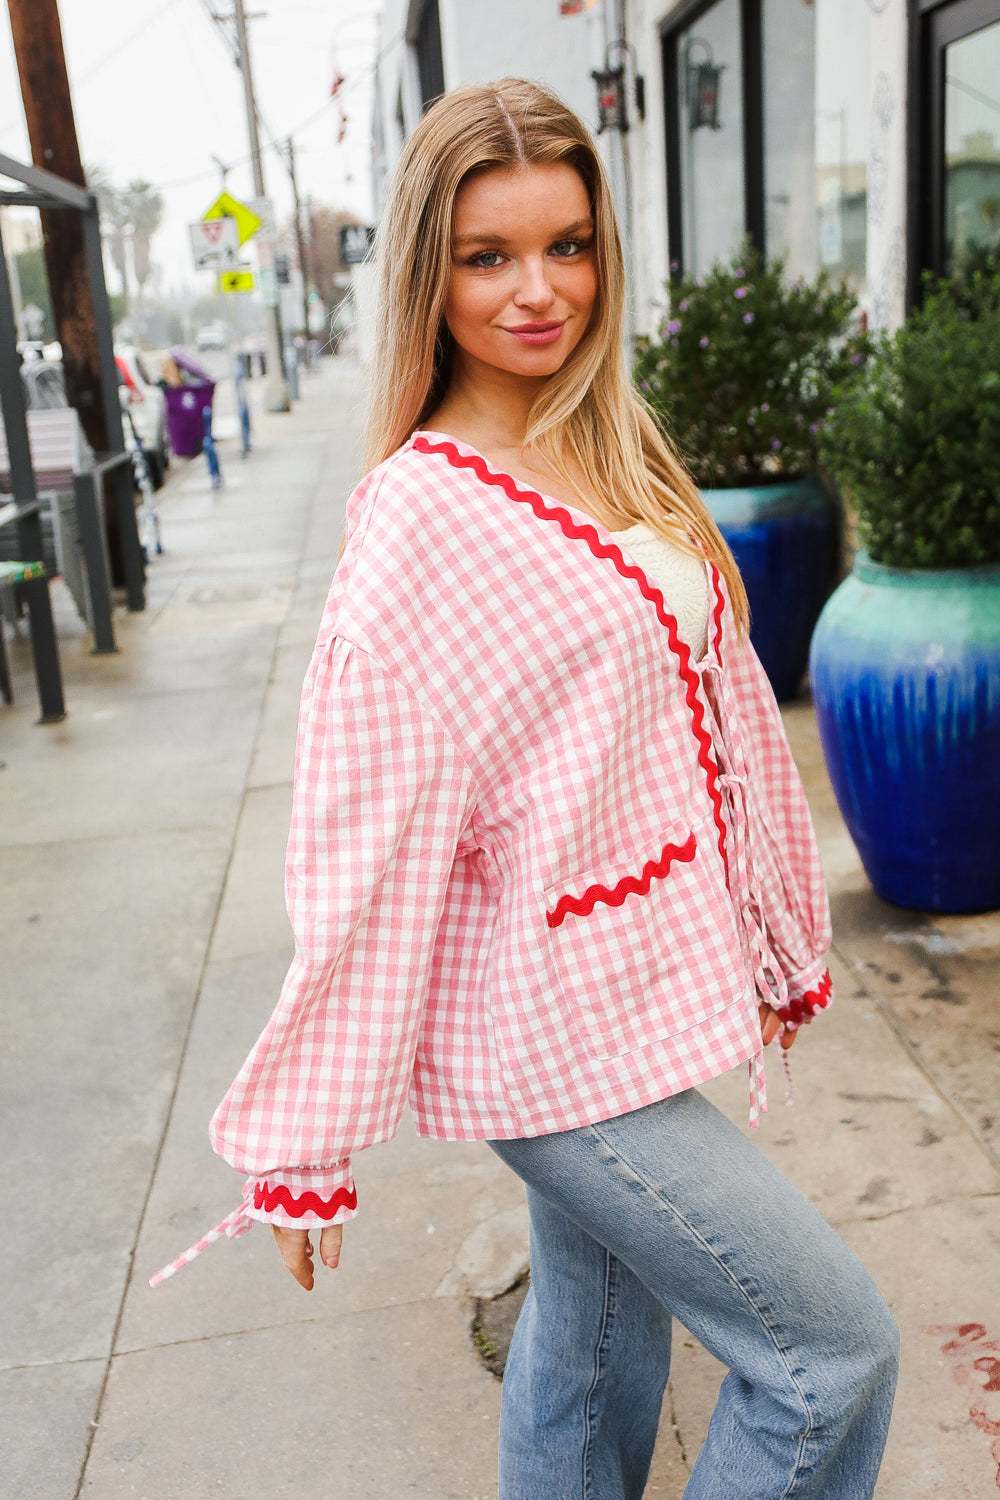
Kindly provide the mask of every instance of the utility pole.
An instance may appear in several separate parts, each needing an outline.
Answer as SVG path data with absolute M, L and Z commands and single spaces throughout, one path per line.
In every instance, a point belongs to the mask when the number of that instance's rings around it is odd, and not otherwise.
M 100 453 L 111 448 L 109 422 L 121 420 L 118 412 L 106 413 L 102 402 L 96 327 L 90 289 L 81 217 L 75 212 L 41 210 L 43 248 L 57 336 L 62 347 L 62 359 L 68 400 L 78 411 L 89 444 Z M 78 143 L 56 0 L 8 0 L 9 17 L 33 164 L 86 189 L 86 182 Z
M 308 343 L 309 337 L 309 269 L 302 227 L 302 212 L 295 169 L 295 148 L 293 138 L 289 137 L 287 143 L 287 158 L 293 196 L 295 233 L 302 281 L 303 313 L 303 333 Z
M 268 272 L 263 288 L 266 310 L 267 368 L 266 407 L 270 412 L 288 412 L 291 407 L 289 389 L 284 373 L 284 354 L 278 290 L 274 270 L 274 242 L 261 241 L 258 235 L 258 248 L 261 270 Z M 262 200 L 266 198 L 258 123 L 245 11 L 243 0 L 233 0 L 238 60 L 243 83 L 255 194 Z

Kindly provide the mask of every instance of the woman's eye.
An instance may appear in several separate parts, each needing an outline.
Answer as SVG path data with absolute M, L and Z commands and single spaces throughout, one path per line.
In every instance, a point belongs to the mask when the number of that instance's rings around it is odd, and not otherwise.
M 567 258 L 580 253 L 585 247 L 583 241 L 578 239 L 569 239 L 554 243 L 552 249 L 554 254 L 562 258 Z
M 470 265 L 478 266 L 487 269 L 492 269 L 499 265 L 503 258 L 500 251 L 483 251 L 470 258 Z

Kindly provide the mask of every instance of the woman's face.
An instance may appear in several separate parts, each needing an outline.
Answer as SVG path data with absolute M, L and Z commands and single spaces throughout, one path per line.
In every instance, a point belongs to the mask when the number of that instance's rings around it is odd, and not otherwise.
M 518 377 L 543 378 L 556 372 L 581 340 L 589 325 L 597 294 L 593 220 L 586 186 L 577 171 L 567 164 L 533 164 L 519 169 L 491 168 L 472 175 L 461 186 L 455 200 L 451 274 L 444 316 L 457 347 L 453 373 L 471 377 L 499 371 Z

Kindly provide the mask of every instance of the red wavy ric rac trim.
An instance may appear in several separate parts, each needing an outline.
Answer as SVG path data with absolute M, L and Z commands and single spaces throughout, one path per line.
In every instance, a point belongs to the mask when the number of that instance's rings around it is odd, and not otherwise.
M 832 977 L 827 969 L 817 989 L 806 992 L 803 996 L 797 999 L 790 999 L 787 1004 L 776 1012 L 781 1020 L 794 1028 L 809 1020 L 821 1010 L 829 1005 L 832 992 Z
M 330 1218 L 341 1208 L 357 1209 L 357 1193 L 354 1187 L 337 1189 L 329 1200 L 324 1200 L 316 1193 L 310 1190 L 294 1198 L 286 1185 L 279 1185 L 273 1188 L 265 1181 L 254 1184 L 253 1205 L 255 1209 L 270 1212 L 280 1208 L 294 1218 L 301 1218 L 308 1212 L 315 1212 L 319 1217 Z
M 728 888 L 729 877 L 721 794 L 718 784 L 718 769 L 711 751 L 711 738 L 704 724 L 704 709 L 698 696 L 699 676 L 692 666 L 690 648 L 678 635 L 676 620 L 667 610 L 662 592 L 653 585 L 639 567 L 626 561 L 622 552 L 615 544 L 602 541 L 594 525 L 578 523 L 564 507 L 546 501 L 539 492 L 521 488 L 511 476 L 491 470 L 479 453 L 461 454 L 453 442 L 444 440 L 433 442 L 423 434 L 413 438 L 413 448 L 421 453 L 443 455 L 452 467 L 472 470 L 484 484 L 500 487 L 512 501 L 528 504 L 538 518 L 556 521 L 566 538 L 585 541 L 594 558 L 611 560 L 620 575 L 636 583 L 644 598 L 654 605 L 659 622 L 667 629 L 669 647 L 678 659 L 678 668 L 686 689 L 685 698 L 691 714 L 692 728 L 699 745 L 698 760 L 705 773 L 707 789 L 711 798 Z M 721 625 L 724 602 L 718 571 L 713 563 L 711 570 L 715 595 L 716 651 L 721 645 Z
M 660 878 L 665 877 L 673 861 L 690 862 L 694 857 L 696 850 L 695 836 L 692 832 L 683 846 L 666 843 L 658 861 L 647 861 L 640 876 L 624 876 L 613 889 L 598 885 L 588 887 L 581 897 L 563 894 L 551 912 L 547 912 L 547 924 L 553 928 L 561 924 L 567 914 L 589 915 L 598 901 L 616 907 L 622 905 L 629 894 L 648 895 L 653 877 Z

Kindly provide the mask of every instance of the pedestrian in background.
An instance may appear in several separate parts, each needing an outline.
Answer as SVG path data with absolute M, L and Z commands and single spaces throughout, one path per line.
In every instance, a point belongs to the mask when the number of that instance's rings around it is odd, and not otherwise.
M 275 1013 L 212 1121 L 214 1147 L 249 1178 L 240 1218 L 270 1222 L 289 1271 L 310 1289 L 315 1227 L 324 1264 L 338 1265 L 343 1223 L 357 1212 L 350 1154 L 394 1134 L 407 1101 L 424 1136 L 487 1141 L 527 1184 L 533 1278 L 506 1363 L 500 1439 L 500 1500 L 639 1500 L 646 1482 L 669 1365 L 672 1314 L 730 1369 L 685 1495 L 690 1500 L 861 1500 L 873 1493 L 891 1411 L 897 1330 L 866 1272 L 826 1223 L 696 1086 L 741 1064 L 748 1067 L 752 1123 L 764 1101 L 763 1048 L 776 1038 L 785 1050 L 830 997 L 828 904 L 807 807 L 771 691 L 747 639 L 747 604 L 737 569 L 691 480 L 630 388 L 622 357 L 623 259 L 608 188 L 587 128 L 551 94 L 522 81 L 457 89 L 429 109 L 403 152 L 378 239 L 380 306 L 368 434 L 371 470 L 349 500 L 346 539 L 304 689 L 286 883 L 297 950 Z

